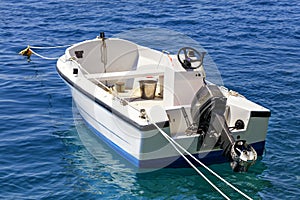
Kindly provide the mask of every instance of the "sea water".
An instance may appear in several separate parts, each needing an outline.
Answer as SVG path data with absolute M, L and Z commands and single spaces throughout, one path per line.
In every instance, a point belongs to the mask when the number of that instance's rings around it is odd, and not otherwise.
M 189 37 L 198 42 L 209 54 L 218 68 L 225 86 L 270 109 L 272 113 L 266 141 L 266 154 L 246 173 L 233 173 L 228 163 L 209 166 L 217 173 L 254 199 L 298 199 L 300 194 L 299 143 L 300 117 L 300 1 L 243 0 L 237 1 L 192 1 L 166 0 L 150 1 L 146 0 L 106 1 L 98 0 L 88 1 L 64 0 L 26 1 L 2 0 L 0 4 L 0 94 L 0 199 L 223 199 L 220 195 L 192 169 L 163 169 L 148 173 L 138 173 L 122 164 L 121 159 L 102 143 L 95 138 L 79 118 L 74 119 L 71 93 L 55 71 L 56 60 L 46 60 L 33 56 L 30 63 L 17 53 L 28 45 L 43 46 L 54 46 L 72 44 L 88 39 L 95 38 L 102 30 L 109 37 L 135 29 L 156 28 L 178 32 Z M 209 173 L 204 172 L 215 184 L 233 199 L 243 198 Z M 39 50 L 43 56 L 55 58 L 63 54 L 65 49 Z M 78 129 L 87 133 L 88 138 L 81 138 Z M 85 142 L 96 145 L 90 149 Z

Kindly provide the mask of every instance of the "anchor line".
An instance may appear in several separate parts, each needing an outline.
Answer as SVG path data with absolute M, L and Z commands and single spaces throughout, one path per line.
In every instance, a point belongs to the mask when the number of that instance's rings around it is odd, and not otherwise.
M 215 185 L 202 173 L 201 173 L 181 151 L 182 151 L 189 155 L 192 158 L 207 170 L 226 184 L 234 190 L 246 198 L 250 200 L 252 200 L 252 198 L 251 198 L 247 195 L 231 184 L 215 172 L 209 168 L 199 160 L 196 158 L 184 148 L 180 145 L 164 131 L 155 123 L 150 121 L 149 116 L 148 119 L 149 123 L 153 124 L 158 130 L 170 143 L 174 148 L 190 165 L 195 171 L 199 174 L 215 189 L 226 199 L 230 199 Z M 181 150 L 180 152 L 179 148 L 178 150 L 179 147 Z
M 55 57 L 47 57 L 40 54 L 34 51 L 33 49 L 49 49 L 64 48 L 72 46 L 72 45 L 55 46 L 48 47 L 32 46 L 28 45 L 25 49 L 19 52 L 20 55 L 27 56 L 27 59 L 29 63 L 31 60 L 30 58 L 32 54 L 33 54 L 43 59 L 50 60 L 56 60 L 58 59 L 57 57 L 53 58 Z
M 37 53 L 31 49 L 31 52 L 37 56 L 43 59 L 50 60 L 56 60 L 60 58 L 57 57 L 50 57 L 42 56 L 42 55 Z
M 52 46 L 48 47 L 34 46 L 30 46 L 31 49 L 53 49 L 60 48 L 64 48 L 72 46 L 73 45 L 63 45 L 61 46 Z
M 189 164 L 198 174 L 202 176 L 203 180 L 204 179 L 215 189 L 226 199 L 230 200 L 230 198 L 224 193 L 214 184 L 199 170 L 198 170 L 196 166 L 192 164 L 190 160 L 176 147 L 176 145 L 180 146 L 174 142 L 170 137 L 166 137 L 168 136 L 162 129 L 158 127 L 156 123 L 153 123 L 153 124 L 162 134 L 170 143 L 179 154 L 186 160 Z

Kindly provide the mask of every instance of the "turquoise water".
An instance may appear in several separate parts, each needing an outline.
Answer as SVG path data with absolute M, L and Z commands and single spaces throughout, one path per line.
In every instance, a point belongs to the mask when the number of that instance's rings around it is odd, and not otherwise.
M 38 1 L 27 1 L 3 0 L 0 5 L 0 60 L 1 64 L 0 73 L 0 121 L 0 199 L 222 199 L 222 197 L 191 169 L 164 169 L 149 173 L 138 173 L 122 164 L 122 160 L 103 144 L 92 136 L 79 118 L 74 121 L 71 95 L 67 87 L 57 74 L 55 68 L 56 61 L 32 57 L 32 62 L 27 63 L 26 59 L 16 54 L 29 44 L 37 46 L 51 46 L 71 44 L 96 37 L 101 31 L 105 31 L 108 37 L 133 29 L 150 27 L 173 30 L 188 36 L 202 45 L 213 59 L 222 75 L 224 85 L 246 96 L 250 99 L 270 109 L 272 113 L 267 138 L 265 156 L 252 167 L 248 173 L 233 173 L 227 163 L 209 166 L 227 180 L 255 199 L 298 199 L 300 194 L 299 144 L 300 82 L 299 64 L 300 60 L 300 1 L 220 1 L 212 3 L 208 1 L 182 1 L 176 0 L 142 1 L 56 1 L 52 0 Z M 235 199 L 242 198 L 212 176 L 206 173 L 225 193 Z M 89 149 L 84 144 L 86 140 L 78 134 L 78 128 L 85 131 L 96 145 L 95 149 Z M 64 49 L 40 50 L 39 53 L 50 57 L 57 57 L 64 53 Z M 93 156 L 91 151 L 98 151 L 97 157 Z

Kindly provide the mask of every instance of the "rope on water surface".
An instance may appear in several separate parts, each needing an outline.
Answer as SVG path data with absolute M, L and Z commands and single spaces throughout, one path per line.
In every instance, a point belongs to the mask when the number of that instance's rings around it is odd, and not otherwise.
M 56 57 L 47 57 L 40 54 L 32 50 L 33 49 L 49 49 L 64 48 L 72 46 L 72 45 L 55 46 L 47 47 L 32 46 L 28 45 L 25 49 L 19 52 L 19 54 L 23 56 L 27 56 L 27 61 L 29 62 L 32 60 L 30 59 L 32 54 L 33 54 L 43 59 L 50 60 L 56 60 L 60 58 Z
M 72 46 L 73 45 L 63 45 L 61 46 L 54 46 L 46 47 L 34 46 L 30 46 L 31 49 L 53 49 L 60 48 L 64 48 Z
M 43 56 L 37 53 L 31 49 L 32 54 L 33 54 L 43 59 L 50 60 L 56 60 L 60 58 L 58 57 L 49 57 Z
M 162 129 L 157 126 L 157 124 L 153 123 L 153 124 L 162 134 L 169 142 L 174 148 L 188 163 L 198 174 L 202 176 L 202 178 L 206 180 L 210 185 L 222 195 L 225 199 L 230 200 L 230 198 L 224 193 L 214 184 L 199 170 L 198 170 L 196 166 L 192 164 L 190 160 L 175 146 L 181 146 L 177 143 L 165 133 Z
M 197 173 L 201 175 L 211 186 L 215 189 L 226 199 L 230 199 L 216 186 L 203 174 L 194 166 L 191 162 L 181 151 L 182 151 L 189 155 L 192 158 L 202 166 L 226 184 L 237 192 L 242 195 L 246 198 L 250 200 L 252 200 L 252 198 L 251 198 L 247 195 L 231 184 L 209 168 L 185 149 L 180 145 L 157 125 L 156 123 L 150 121 L 149 117 L 148 119 L 150 123 L 151 122 L 158 130 L 170 143 L 174 148 L 190 165 L 190 166 L 194 168 Z M 181 150 L 180 152 L 179 148 L 178 150 L 179 147 Z

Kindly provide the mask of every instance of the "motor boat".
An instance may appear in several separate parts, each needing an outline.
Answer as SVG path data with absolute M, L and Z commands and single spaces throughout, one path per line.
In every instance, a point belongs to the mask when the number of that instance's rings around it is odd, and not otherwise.
M 234 171 L 246 171 L 264 151 L 270 111 L 263 107 L 249 100 L 242 95 L 223 86 L 217 85 L 206 79 L 204 60 L 206 52 L 200 52 L 196 48 L 184 46 L 178 50 L 177 54 L 170 54 L 167 50 L 161 51 L 146 47 L 124 39 L 114 38 L 106 38 L 103 32 L 97 38 L 77 43 L 66 49 L 65 54 L 60 57 L 57 62 L 57 72 L 71 89 L 73 99 L 78 111 L 89 128 L 110 147 L 136 167 L 143 169 L 170 167 L 185 167 L 190 166 L 172 144 L 173 141 L 205 164 L 212 164 L 229 162 Z

